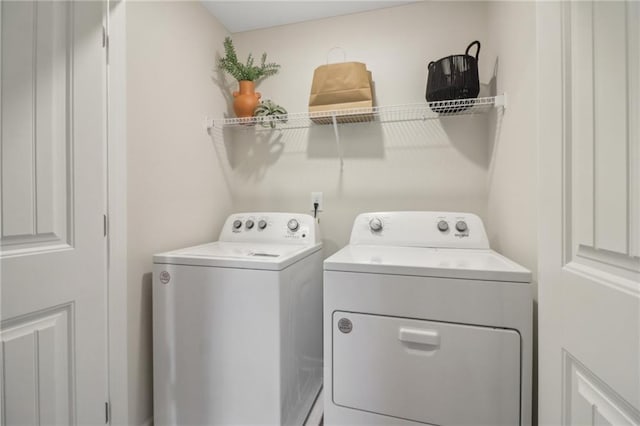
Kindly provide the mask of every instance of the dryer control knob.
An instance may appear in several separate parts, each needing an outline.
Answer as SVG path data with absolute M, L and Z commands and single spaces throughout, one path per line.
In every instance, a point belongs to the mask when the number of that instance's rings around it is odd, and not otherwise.
M 299 224 L 297 220 L 296 219 L 292 219 L 288 221 L 287 226 L 290 231 L 294 232 L 298 230 L 299 226 Z
M 447 222 L 444 220 L 440 220 L 437 225 L 439 231 L 444 232 L 446 232 L 449 228 L 448 222 Z
M 383 223 L 381 219 L 376 217 L 372 218 L 369 222 L 369 226 L 372 231 L 377 232 L 381 231 L 383 228 Z
M 258 228 L 262 230 L 266 228 L 267 224 L 268 223 L 264 220 L 260 220 L 258 223 Z
M 456 230 L 460 231 L 458 232 L 463 232 L 467 231 L 468 228 L 466 222 L 464 221 L 458 221 L 456 224 Z
M 235 220 L 233 223 L 233 228 L 236 229 L 240 229 L 242 226 L 242 221 L 240 220 Z
M 247 229 L 252 229 L 254 226 L 254 221 L 250 219 L 248 220 L 247 220 L 245 224 Z

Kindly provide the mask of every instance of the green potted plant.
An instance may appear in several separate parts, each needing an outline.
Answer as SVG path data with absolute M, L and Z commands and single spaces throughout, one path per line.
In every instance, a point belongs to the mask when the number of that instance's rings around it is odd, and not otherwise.
M 270 100 L 265 100 L 255 107 L 254 116 L 258 118 L 263 117 L 260 122 L 264 127 L 270 126 L 271 128 L 275 128 L 278 121 L 284 123 L 286 123 L 288 119 L 288 113 L 286 109 Z
M 231 37 L 227 36 L 224 41 L 224 46 L 225 56 L 218 59 L 217 64 L 219 69 L 227 72 L 239 82 L 239 91 L 234 91 L 233 95 L 235 99 L 233 105 L 236 116 L 240 118 L 252 117 L 255 109 L 259 102 L 261 94 L 255 91 L 255 81 L 274 75 L 279 71 L 280 65 L 272 62 L 266 63 L 267 54 L 263 52 L 259 65 L 254 63 L 254 59 L 251 53 L 248 55 L 247 59 L 244 63 L 239 61 Z

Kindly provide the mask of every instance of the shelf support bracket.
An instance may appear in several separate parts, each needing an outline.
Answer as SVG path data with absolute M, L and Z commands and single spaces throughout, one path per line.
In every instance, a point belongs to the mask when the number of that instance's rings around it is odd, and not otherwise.
M 340 170 L 342 173 L 344 166 L 343 157 L 343 153 L 341 148 L 340 139 L 337 123 L 336 114 L 334 114 L 336 113 L 332 114 L 332 120 L 335 137 L 338 154 L 340 162 Z
M 202 125 L 205 131 L 206 131 L 210 136 L 212 131 L 215 126 L 215 120 L 206 116 L 205 116 L 202 121 Z
M 494 103 L 495 107 L 501 107 L 506 110 L 507 106 L 507 96 L 505 92 L 504 94 L 496 96 L 495 97 Z

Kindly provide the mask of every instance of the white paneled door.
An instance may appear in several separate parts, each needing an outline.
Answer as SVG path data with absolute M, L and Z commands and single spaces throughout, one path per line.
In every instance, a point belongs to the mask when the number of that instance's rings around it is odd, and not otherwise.
M 107 341 L 106 302 L 107 242 L 104 217 L 106 202 L 105 156 L 106 142 L 106 56 L 103 39 L 104 2 L 4 1 L 0 5 L 1 230 L 1 283 L 0 419 L 2 425 L 77 424 L 81 425 L 104 424 L 107 398 Z
M 547 2 L 537 4 L 540 168 L 539 313 L 539 424 L 544 425 L 640 425 L 640 3 L 633 1 L 599 2 Z

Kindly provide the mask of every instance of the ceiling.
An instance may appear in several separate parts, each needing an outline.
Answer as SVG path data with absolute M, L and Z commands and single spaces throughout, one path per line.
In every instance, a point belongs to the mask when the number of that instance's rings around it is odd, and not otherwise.
M 286 1 L 246 1 L 242 0 L 226 1 L 202 0 L 205 7 L 232 33 L 253 30 L 294 23 L 378 9 L 391 7 L 416 2 L 412 1 L 392 0 L 388 1 L 366 0 L 347 1 L 333 0 L 326 1 L 308 0 Z

